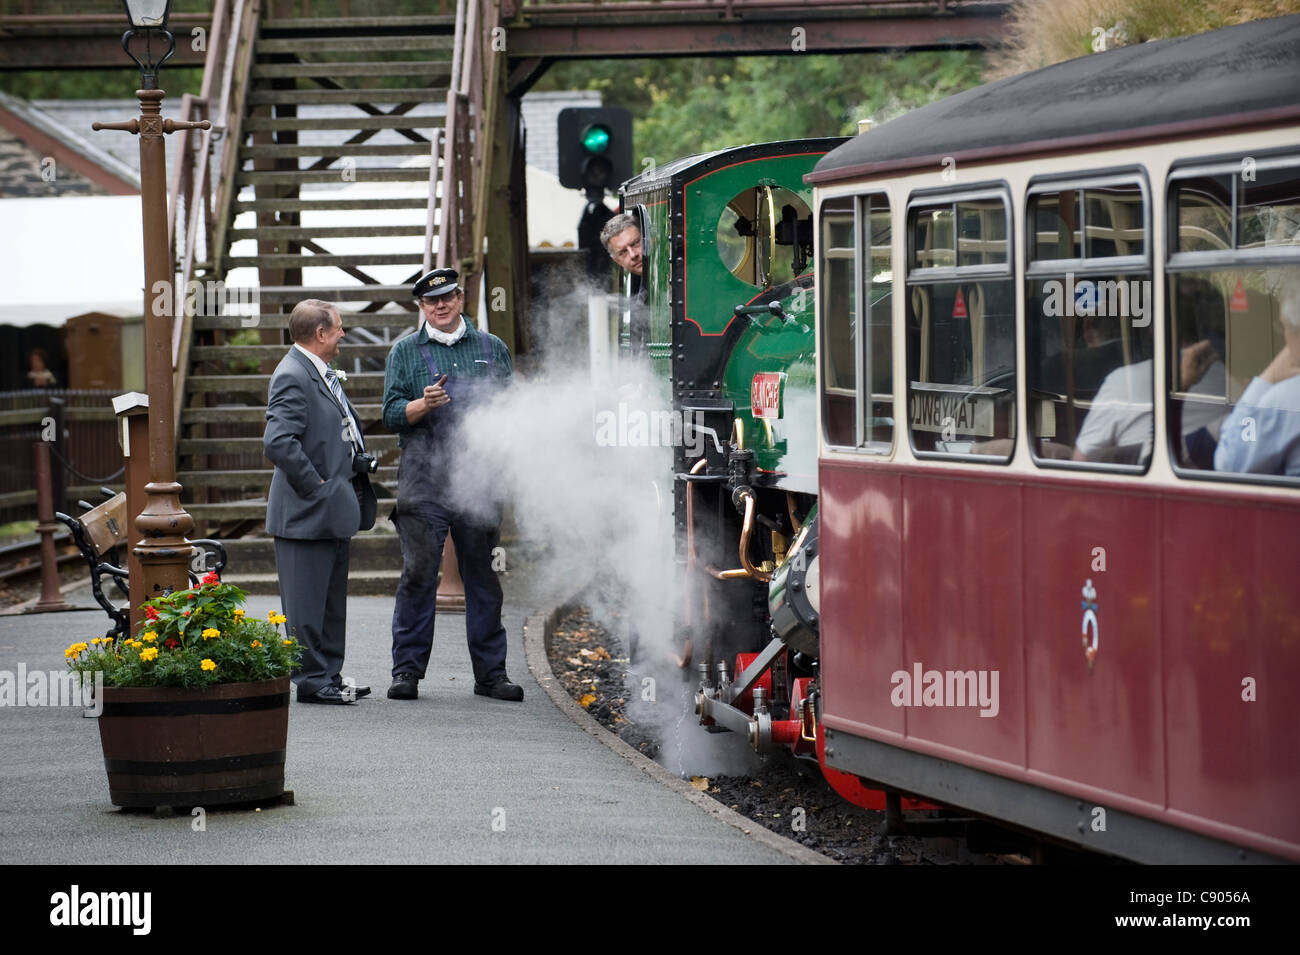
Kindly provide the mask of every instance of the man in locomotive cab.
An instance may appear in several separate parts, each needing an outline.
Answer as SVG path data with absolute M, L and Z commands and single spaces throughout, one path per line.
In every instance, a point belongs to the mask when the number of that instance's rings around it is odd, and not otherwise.
M 642 235 L 637 221 L 631 214 L 624 212 L 613 216 L 603 227 L 600 234 L 600 241 L 615 263 L 639 279 L 642 275 Z
M 605 224 L 600 234 L 600 241 L 615 263 L 632 276 L 632 297 L 628 332 L 630 353 L 635 356 L 644 355 L 649 334 L 649 316 L 647 302 L 647 291 L 643 278 L 643 238 L 637 219 L 634 215 L 624 212 L 614 216 Z

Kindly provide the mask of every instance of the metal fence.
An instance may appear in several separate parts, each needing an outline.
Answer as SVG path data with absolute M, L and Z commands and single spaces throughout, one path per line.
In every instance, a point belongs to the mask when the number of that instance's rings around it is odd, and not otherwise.
M 40 389 L 0 392 L 0 523 L 36 519 L 35 463 L 32 445 L 40 441 L 51 441 L 56 510 L 76 511 L 75 501 L 82 497 L 96 502 L 100 485 L 121 489 L 123 460 L 111 400 L 118 392 L 99 390 Z

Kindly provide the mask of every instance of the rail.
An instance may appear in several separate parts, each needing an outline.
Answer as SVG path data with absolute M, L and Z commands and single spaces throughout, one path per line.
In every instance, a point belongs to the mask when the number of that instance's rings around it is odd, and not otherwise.
M 502 15 L 507 19 L 523 14 L 525 18 L 581 15 L 585 17 L 626 14 L 706 13 L 729 19 L 741 18 L 748 11 L 771 13 L 775 11 L 815 14 L 819 10 L 830 8 L 876 9 L 883 13 L 930 14 L 940 16 L 961 12 L 975 12 L 985 8 L 999 12 L 1008 5 L 1006 0 L 692 0 L 501 0 Z
M 453 83 L 448 92 L 445 127 L 435 140 L 430 187 L 439 178 L 438 161 L 441 157 L 440 197 L 432 193 L 426 226 L 425 269 L 435 261 L 438 267 L 454 267 L 464 273 L 468 299 L 473 299 L 483 267 L 483 246 L 486 230 L 488 169 L 499 96 L 494 94 L 498 86 L 503 55 L 494 41 L 501 19 L 501 4 L 496 0 L 458 0 L 452 68 Z M 436 261 L 431 253 L 436 239 Z M 440 210 L 435 223 L 434 204 Z
M 211 279 L 223 275 L 221 256 L 228 227 L 244 110 L 254 39 L 263 0 L 217 0 L 212 15 L 202 87 L 198 96 L 184 95 L 181 104 L 181 120 L 211 119 L 212 129 L 181 131 L 169 202 L 169 247 L 175 276 L 172 351 L 174 386 L 174 419 L 179 437 L 193 327 L 193 297 L 187 294 L 200 269 Z M 212 170 L 218 142 L 222 144 L 215 178 Z

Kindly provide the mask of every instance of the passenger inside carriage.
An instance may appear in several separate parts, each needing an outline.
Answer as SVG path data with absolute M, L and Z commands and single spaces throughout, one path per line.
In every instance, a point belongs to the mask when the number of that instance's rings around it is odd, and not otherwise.
M 1179 436 L 1179 454 L 1190 467 L 1210 467 L 1219 425 L 1226 412 L 1222 400 L 1226 385 L 1223 324 L 1224 297 L 1215 286 L 1196 276 L 1186 275 L 1175 278 L 1175 326 L 1178 332 L 1173 341 L 1179 359 L 1170 372 L 1179 400 L 1171 403 L 1171 427 Z M 1117 367 L 1104 378 L 1079 431 L 1072 458 L 1077 461 L 1145 465 L 1153 449 L 1153 359 L 1147 358 Z
M 1300 476 L 1300 270 L 1292 270 L 1277 276 L 1271 284 L 1265 272 L 1265 286 L 1272 285 L 1271 303 L 1275 303 L 1283 344 L 1270 361 L 1248 384 L 1223 425 L 1214 457 L 1214 468 L 1219 471 L 1271 475 Z M 1258 338 L 1264 333 L 1264 329 L 1256 329 Z

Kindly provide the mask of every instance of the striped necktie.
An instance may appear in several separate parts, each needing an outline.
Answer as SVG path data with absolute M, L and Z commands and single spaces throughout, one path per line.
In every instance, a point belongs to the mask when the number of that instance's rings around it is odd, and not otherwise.
M 340 382 L 334 370 L 327 367 L 325 377 L 326 382 L 340 407 L 348 417 L 352 425 L 351 429 L 354 442 L 360 451 L 365 451 L 364 440 L 357 422 L 353 417 L 344 397 Z

